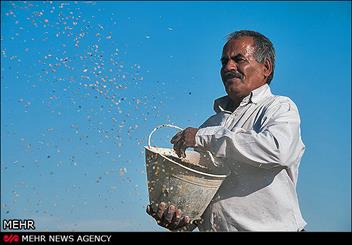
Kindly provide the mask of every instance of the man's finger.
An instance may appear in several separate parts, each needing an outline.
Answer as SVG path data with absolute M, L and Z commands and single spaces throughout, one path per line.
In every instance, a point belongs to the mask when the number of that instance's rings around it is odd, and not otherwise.
M 148 214 L 152 216 L 153 216 L 153 212 L 151 206 L 149 205 L 147 205 L 146 210 L 147 214 Z
M 187 147 L 184 143 L 185 142 L 180 142 L 182 143 L 178 143 L 173 146 L 175 147 L 173 147 L 177 155 L 181 158 L 185 158 L 186 156 L 185 151 Z
M 180 157 L 181 156 L 181 152 L 180 150 L 183 144 L 183 142 L 184 141 L 180 140 L 174 144 L 173 148 L 178 156 Z
M 170 143 L 171 141 L 171 144 L 175 144 L 178 140 L 179 142 L 179 139 L 182 137 L 180 135 L 176 135 L 171 139 Z
M 182 132 L 183 131 L 179 132 L 174 136 L 173 137 L 170 142 L 173 144 L 178 141 L 179 141 L 182 136 Z
M 202 220 L 200 219 L 196 220 L 193 220 L 192 223 L 197 226 L 200 224 L 201 224 Z
M 186 156 L 185 151 L 187 147 L 184 145 L 182 145 L 180 149 L 180 156 L 181 158 L 185 158 Z
M 181 228 L 189 224 L 190 223 L 190 219 L 189 216 L 184 216 L 186 217 L 183 217 L 179 223 L 179 225 L 175 228 Z
M 182 213 L 180 209 L 176 209 L 175 211 L 175 215 L 174 215 L 172 220 L 171 223 L 172 224 L 168 227 L 171 231 L 172 230 L 176 229 L 179 225 L 180 221 L 181 221 Z
M 175 209 L 176 209 L 174 205 L 170 205 L 164 213 L 163 220 L 164 223 L 169 226 L 172 221 L 175 214 Z
M 166 206 L 167 205 L 163 202 L 161 202 L 158 206 L 158 208 L 156 214 L 156 218 L 160 221 L 162 219 Z

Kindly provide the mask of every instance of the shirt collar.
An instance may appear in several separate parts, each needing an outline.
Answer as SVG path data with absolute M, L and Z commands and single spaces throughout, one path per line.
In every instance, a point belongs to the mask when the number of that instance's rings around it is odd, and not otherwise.
M 266 97 L 272 95 L 270 88 L 267 84 L 264 84 L 253 91 L 241 101 L 240 106 L 243 106 L 252 103 L 256 104 Z M 218 113 L 218 112 L 225 111 L 230 111 L 226 109 L 228 104 L 231 103 L 231 99 L 227 96 L 224 96 L 219 98 L 214 101 L 214 111 Z

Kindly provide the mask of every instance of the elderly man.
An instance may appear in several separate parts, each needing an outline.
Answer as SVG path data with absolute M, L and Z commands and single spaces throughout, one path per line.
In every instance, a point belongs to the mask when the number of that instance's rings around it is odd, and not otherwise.
M 227 167 L 231 170 L 231 174 L 227 177 L 202 216 L 202 221 L 196 224 L 189 224 L 189 216 L 183 216 L 181 211 L 173 205 L 167 206 L 163 203 L 159 204 L 158 210 L 153 210 L 148 205 L 147 212 L 156 219 L 158 224 L 171 230 L 193 230 L 197 225 L 200 231 L 302 231 L 306 224 L 301 214 L 296 189 L 299 164 L 305 148 L 300 135 L 300 117 L 296 106 L 292 100 L 287 97 L 272 95 L 269 85 L 273 77 L 275 64 L 275 51 L 270 40 L 258 32 L 245 30 L 232 33 L 223 48 L 221 60 L 222 65 L 221 76 L 227 95 L 214 101 L 215 114 L 208 119 L 198 128 L 187 128 L 174 136 L 171 141 L 177 154 L 183 156 L 187 147 L 209 151 Z

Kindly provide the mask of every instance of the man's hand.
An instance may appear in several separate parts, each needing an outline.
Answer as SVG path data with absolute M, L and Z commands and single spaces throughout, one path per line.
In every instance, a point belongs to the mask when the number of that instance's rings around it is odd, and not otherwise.
M 161 202 L 158 206 L 157 210 L 153 212 L 151 205 L 148 205 L 147 208 L 146 212 L 154 218 L 160 226 L 162 226 L 170 230 L 175 230 L 184 227 L 189 224 L 190 220 L 191 219 L 187 216 L 182 216 L 182 214 L 181 210 L 176 208 L 173 204 L 168 207 L 167 208 L 165 202 Z
M 189 147 L 194 147 L 196 144 L 195 140 L 195 136 L 199 129 L 197 128 L 193 128 L 189 127 L 178 133 L 171 139 L 171 143 L 174 144 L 173 148 L 178 156 L 181 157 L 185 157 L 185 150 Z

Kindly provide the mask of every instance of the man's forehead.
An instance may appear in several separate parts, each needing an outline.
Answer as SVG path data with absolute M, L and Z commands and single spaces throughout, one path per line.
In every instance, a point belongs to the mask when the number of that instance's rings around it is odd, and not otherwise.
M 229 40 L 224 46 L 223 51 L 223 55 L 231 53 L 231 54 L 234 53 L 238 54 L 249 55 L 253 53 L 255 49 L 254 44 L 254 40 L 252 37 L 244 36 L 245 37 L 241 37 L 234 39 Z

